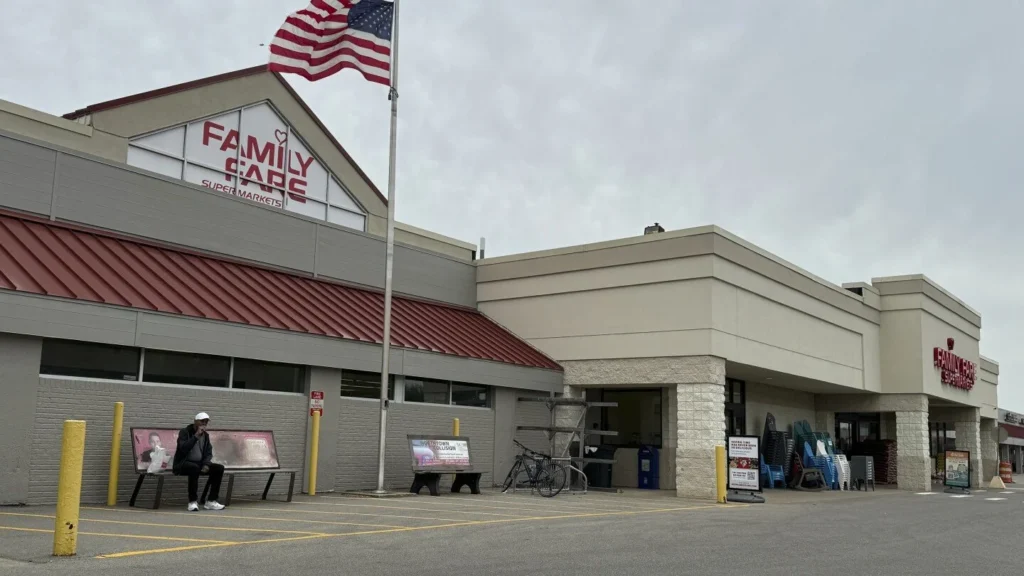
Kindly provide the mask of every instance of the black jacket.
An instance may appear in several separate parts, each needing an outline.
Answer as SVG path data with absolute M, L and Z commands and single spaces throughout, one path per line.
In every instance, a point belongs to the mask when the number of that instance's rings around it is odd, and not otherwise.
M 195 433 L 195 425 L 191 424 L 179 431 L 176 450 L 173 459 L 173 464 L 172 468 L 174 474 L 180 474 L 180 468 L 187 458 L 198 439 Z M 209 430 L 205 432 L 206 442 L 204 447 L 201 466 L 206 466 L 210 464 L 212 460 L 212 445 L 209 438 Z

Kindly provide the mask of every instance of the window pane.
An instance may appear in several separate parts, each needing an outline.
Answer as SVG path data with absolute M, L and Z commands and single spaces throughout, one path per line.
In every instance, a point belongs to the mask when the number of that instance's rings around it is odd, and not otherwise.
M 380 381 L 381 377 L 380 373 L 367 372 L 343 370 L 341 384 L 341 396 L 348 397 L 379 399 L 380 395 Z M 394 400 L 394 375 L 389 375 L 388 398 Z
M 475 385 L 456 383 L 452 383 L 452 404 L 463 406 L 489 407 L 489 387 Z
M 440 404 L 449 404 L 448 391 L 448 381 L 406 378 L 405 386 L 405 400 L 408 402 L 416 402 Z
M 40 374 L 98 378 L 137 381 L 140 351 L 136 348 L 60 340 L 43 340 Z
M 129 165 L 148 170 L 177 179 L 181 179 L 182 175 L 182 161 L 133 146 L 129 146 L 128 150 L 127 161 Z
M 234 388 L 299 393 L 303 392 L 304 386 L 305 366 L 273 363 L 244 359 L 236 359 L 235 364 L 232 384 Z
M 153 350 L 146 350 L 144 365 L 144 381 L 148 382 L 217 387 L 226 387 L 230 369 L 230 359 L 226 357 L 210 356 Z

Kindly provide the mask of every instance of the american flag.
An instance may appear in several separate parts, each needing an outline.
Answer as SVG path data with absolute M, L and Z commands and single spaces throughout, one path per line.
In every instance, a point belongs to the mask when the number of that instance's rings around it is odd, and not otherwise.
M 345 68 L 352 68 L 360 72 L 367 80 L 390 86 L 391 41 L 394 7 L 392 2 L 384 0 L 312 0 L 306 8 L 289 15 L 271 43 L 269 69 L 273 71 L 298 74 L 313 82 L 336 73 Z

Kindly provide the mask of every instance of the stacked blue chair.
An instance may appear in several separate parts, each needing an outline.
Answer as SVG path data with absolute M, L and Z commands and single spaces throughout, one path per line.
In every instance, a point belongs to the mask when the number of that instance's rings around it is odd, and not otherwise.
M 762 455 L 760 462 L 760 471 L 762 479 L 762 485 L 769 488 L 775 488 L 777 483 L 781 485 L 784 489 L 786 485 L 784 470 L 781 465 L 773 465 L 767 464 Z

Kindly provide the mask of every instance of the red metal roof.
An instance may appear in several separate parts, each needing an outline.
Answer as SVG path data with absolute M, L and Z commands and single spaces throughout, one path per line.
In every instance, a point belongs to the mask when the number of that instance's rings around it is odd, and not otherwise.
M 26 216 L 0 213 L 0 289 L 99 303 L 378 344 L 383 341 L 383 293 L 252 266 L 61 223 L 53 223 Z M 555 362 L 476 310 L 395 296 L 393 300 L 392 346 L 533 367 L 562 370 Z
M 355 170 L 366 182 L 371 189 L 386 206 L 388 201 L 369 177 L 311 109 L 281 74 L 269 71 L 267 63 L 260 65 L 195 80 L 94 104 L 64 115 L 64 119 L 75 120 L 86 115 L 116 108 L 142 101 L 248 76 L 264 73 L 270 73 L 279 81 Z

